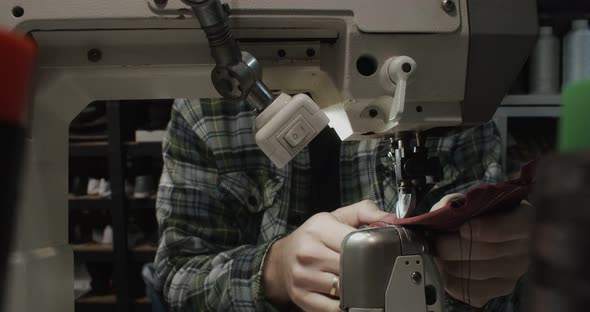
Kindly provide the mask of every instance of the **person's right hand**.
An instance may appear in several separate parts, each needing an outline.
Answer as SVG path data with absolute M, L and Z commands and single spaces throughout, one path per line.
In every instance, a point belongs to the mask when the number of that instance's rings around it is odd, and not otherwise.
M 268 301 L 277 305 L 286 305 L 292 302 L 307 312 L 323 311 L 340 311 L 338 298 L 329 296 L 335 278 L 339 278 L 340 256 L 341 243 L 346 236 L 360 226 L 373 223 L 379 221 L 386 213 L 382 211 L 372 201 L 366 200 L 356 204 L 342 208 L 329 213 L 322 213 L 314 215 L 290 235 L 278 241 L 272 246 L 263 269 L 265 295 Z

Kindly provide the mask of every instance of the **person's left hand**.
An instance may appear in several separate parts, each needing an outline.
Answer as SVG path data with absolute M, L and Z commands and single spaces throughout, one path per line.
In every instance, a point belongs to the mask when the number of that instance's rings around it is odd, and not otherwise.
M 445 284 L 445 289 L 450 295 L 475 307 L 482 307 L 491 299 L 509 294 L 513 291 L 518 280 L 527 271 L 529 263 L 529 234 L 531 227 L 533 215 L 533 207 L 524 200 L 519 207 L 506 213 L 480 217 L 472 220 L 460 227 L 459 233 L 442 235 L 438 237 L 436 242 L 437 252 L 437 263 Z

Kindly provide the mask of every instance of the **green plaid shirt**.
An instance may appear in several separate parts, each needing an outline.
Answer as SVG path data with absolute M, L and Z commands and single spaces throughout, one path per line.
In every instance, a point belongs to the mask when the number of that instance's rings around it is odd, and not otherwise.
M 294 230 L 311 216 L 310 199 L 311 176 L 309 150 L 305 149 L 283 169 L 277 169 L 256 145 L 253 132 L 255 115 L 247 104 L 208 99 L 195 100 L 177 100 L 173 108 L 172 117 L 163 146 L 164 165 L 158 192 L 157 213 L 161 236 L 155 262 L 157 275 L 160 282 L 157 286 L 172 311 L 257 311 L 272 310 L 271 305 L 264 300 L 261 266 L 273 241 Z M 427 144 L 431 153 L 438 155 L 444 165 L 444 180 L 435 187 L 425 200 L 434 203 L 446 194 L 463 191 L 481 182 L 492 183 L 502 180 L 500 139 L 492 122 L 480 127 L 453 134 L 443 139 L 431 140 Z M 392 165 L 387 156 L 388 144 L 384 139 L 358 142 L 343 142 L 341 146 L 340 167 L 341 206 L 346 206 L 365 199 L 372 199 L 385 211 L 393 212 L 397 198 L 395 183 L 391 176 Z M 504 298 L 488 305 L 490 311 L 513 311 L 514 301 Z M 471 311 L 471 308 L 449 299 L 448 311 Z

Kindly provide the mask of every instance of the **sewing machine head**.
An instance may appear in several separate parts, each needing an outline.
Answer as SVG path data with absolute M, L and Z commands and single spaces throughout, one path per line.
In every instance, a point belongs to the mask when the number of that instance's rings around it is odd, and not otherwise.
M 263 81 L 272 89 L 288 93 L 309 92 L 326 114 L 342 139 L 363 139 L 408 130 L 425 130 L 433 127 L 475 124 L 489 120 L 524 61 L 535 38 L 537 21 L 533 0 L 510 4 L 510 12 L 500 5 L 461 1 L 399 0 L 378 0 L 369 6 L 362 1 L 234 1 L 227 2 L 231 8 L 230 25 L 242 48 L 256 57 L 264 69 Z M 38 94 L 67 83 L 72 74 L 86 76 L 73 82 L 80 95 L 89 99 L 126 99 L 218 96 L 208 79 L 213 64 L 204 35 L 187 6 L 179 0 L 153 1 L 136 0 L 118 4 L 68 0 L 36 1 L 9 1 L 0 4 L 0 9 L 7 17 L 0 19 L 0 24 L 30 34 L 40 46 Z M 70 120 L 83 102 L 75 110 L 53 104 L 52 111 Z M 68 93 L 63 93 L 52 102 L 61 102 Z

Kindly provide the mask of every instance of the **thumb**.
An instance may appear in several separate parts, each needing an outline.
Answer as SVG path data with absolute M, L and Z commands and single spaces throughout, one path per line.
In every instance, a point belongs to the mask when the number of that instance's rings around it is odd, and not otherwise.
M 380 209 L 373 201 L 369 200 L 365 200 L 358 203 L 345 207 L 335 210 L 331 214 L 341 222 L 351 226 L 357 228 L 362 225 L 367 225 L 379 221 L 388 214 Z

